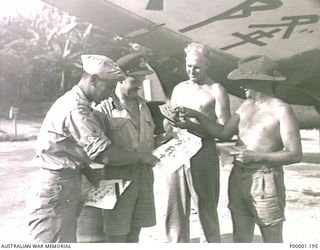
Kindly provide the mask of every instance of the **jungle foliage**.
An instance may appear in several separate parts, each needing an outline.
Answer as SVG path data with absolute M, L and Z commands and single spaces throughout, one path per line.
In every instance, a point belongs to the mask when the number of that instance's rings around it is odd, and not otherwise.
M 127 43 L 117 39 L 117 36 L 67 14 L 49 5 L 44 4 L 36 12 L 26 16 L 18 15 L 7 17 L 1 17 L 0 22 L 0 110 L 3 112 L 11 106 L 18 106 L 27 109 L 28 104 L 34 104 L 44 102 L 49 102 L 55 99 L 78 82 L 81 74 L 81 69 L 80 55 L 84 53 L 100 53 L 105 54 L 113 58 L 117 58 L 123 54 L 127 53 L 130 48 Z

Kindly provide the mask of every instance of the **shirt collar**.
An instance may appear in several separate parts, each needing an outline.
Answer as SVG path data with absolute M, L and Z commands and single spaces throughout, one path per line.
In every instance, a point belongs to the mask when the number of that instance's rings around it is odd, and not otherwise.
M 119 110 L 123 110 L 124 108 L 121 104 L 121 102 L 118 96 L 114 93 L 112 97 L 112 99 L 113 107 Z M 141 106 L 146 104 L 146 100 L 143 98 L 139 96 L 137 96 L 137 99 L 139 107 L 141 107 Z
M 76 94 L 76 95 L 79 99 L 78 98 L 79 103 L 84 105 L 88 107 L 90 109 L 92 109 L 91 104 L 91 103 L 86 96 L 82 90 L 78 85 L 77 85 L 73 86 L 73 87 L 71 91 Z

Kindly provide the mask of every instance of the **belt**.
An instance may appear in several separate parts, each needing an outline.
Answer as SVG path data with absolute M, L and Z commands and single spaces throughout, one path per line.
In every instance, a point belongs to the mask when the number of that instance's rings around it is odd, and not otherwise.
M 251 172 L 269 173 L 272 172 L 283 172 L 282 166 L 275 166 L 270 165 L 268 166 L 264 165 L 257 167 L 250 167 L 247 165 L 237 161 L 235 161 L 235 165 L 234 167 L 238 169 L 241 169 L 242 171 Z

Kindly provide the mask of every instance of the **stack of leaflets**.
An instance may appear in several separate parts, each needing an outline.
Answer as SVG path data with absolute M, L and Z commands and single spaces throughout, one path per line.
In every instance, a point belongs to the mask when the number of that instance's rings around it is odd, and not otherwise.
M 85 202 L 84 206 L 90 206 L 105 209 L 113 209 L 116 203 L 118 198 L 125 190 L 131 182 L 130 181 L 116 180 L 101 180 L 98 188 L 96 188 L 92 186 L 89 191 Z
M 159 108 L 162 115 L 169 120 L 173 122 L 175 122 L 175 118 L 176 114 L 177 113 L 173 112 L 174 110 L 173 106 L 171 104 L 167 103 L 166 104 L 160 105 Z

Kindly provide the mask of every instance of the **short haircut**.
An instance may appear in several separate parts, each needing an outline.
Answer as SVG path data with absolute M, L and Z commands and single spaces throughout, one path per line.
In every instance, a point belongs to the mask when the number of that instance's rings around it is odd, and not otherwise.
M 186 46 L 184 50 L 187 56 L 190 53 L 192 53 L 204 56 L 208 61 L 210 57 L 209 51 L 206 46 L 200 43 L 193 42 Z

